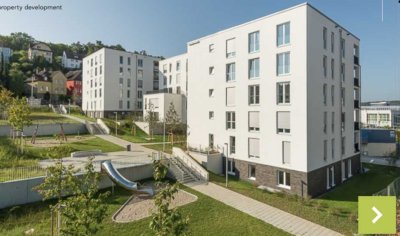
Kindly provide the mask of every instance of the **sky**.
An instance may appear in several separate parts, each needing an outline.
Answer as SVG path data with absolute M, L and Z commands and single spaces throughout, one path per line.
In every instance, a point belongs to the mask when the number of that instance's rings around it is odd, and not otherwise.
M 13 32 L 26 32 L 41 41 L 59 43 L 86 42 L 99 40 L 106 44 L 120 44 L 130 51 L 146 50 L 149 54 L 169 57 L 186 52 L 186 42 L 278 11 L 305 2 L 301 0 L 148 0 L 39 0 L 0 0 L 0 6 L 7 5 L 62 5 L 63 9 L 58 11 L 6 11 L 0 10 L 0 34 L 7 35 Z M 362 101 L 383 100 L 400 100 L 400 5 L 397 0 L 312 0 L 307 1 L 361 39 L 360 55 L 362 70 Z M 383 1 L 383 22 L 381 2 Z

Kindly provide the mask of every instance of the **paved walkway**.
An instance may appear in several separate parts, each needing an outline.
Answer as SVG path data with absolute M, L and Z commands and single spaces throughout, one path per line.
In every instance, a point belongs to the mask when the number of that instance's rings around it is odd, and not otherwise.
M 77 117 L 65 114 L 59 114 L 65 117 L 76 121 L 81 123 L 85 124 L 85 120 Z
M 320 236 L 322 235 L 327 236 L 340 236 L 341 234 L 319 225 L 286 212 L 263 203 L 215 184 L 211 183 L 206 184 L 202 183 L 190 183 L 186 185 L 206 195 L 234 208 L 250 215 L 287 232 L 295 235 Z

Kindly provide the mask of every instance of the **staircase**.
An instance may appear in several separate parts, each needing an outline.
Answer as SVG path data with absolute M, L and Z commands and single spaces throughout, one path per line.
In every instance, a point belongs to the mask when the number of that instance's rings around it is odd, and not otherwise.
M 105 134 L 105 133 L 98 124 L 86 121 L 85 122 L 86 127 L 90 134 L 94 135 Z
M 188 167 L 177 158 L 172 156 L 168 157 L 169 163 L 169 170 L 173 177 L 178 181 L 182 183 L 188 183 L 193 182 L 201 180 L 200 179 L 196 174 L 191 171 L 189 167 Z

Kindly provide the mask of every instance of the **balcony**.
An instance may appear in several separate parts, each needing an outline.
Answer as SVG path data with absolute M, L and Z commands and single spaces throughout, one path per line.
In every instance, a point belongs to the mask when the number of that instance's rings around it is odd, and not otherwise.
M 360 87 L 359 78 L 354 78 L 354 86 L 356 87 Z
M 354 130 L 360 130 L 360 123 L 358 122 L 354 122 Z
M 355 65 L 359 65 L 359 57 L 358 56 L 354 56 L 354 63 Z
M 359 145 L 360 144 L 356 143 L 354 145 L 354 149 L 355 153 L 356 153 L 360 152 Z
M 355 109 L 359 109 L 360 108 L 359 104 L 360 106 L 359 101 L 360 100 L 354 100 L 354 107 Z

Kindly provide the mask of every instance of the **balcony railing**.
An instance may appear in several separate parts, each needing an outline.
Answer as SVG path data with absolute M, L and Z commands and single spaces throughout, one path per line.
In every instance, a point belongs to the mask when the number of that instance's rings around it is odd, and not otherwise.
M 359 104 L 360 106 L 359 101 L 360 100 L 354 100 L 354 108 L 360 109 L 358 108 L 360 108 Z
M 358 143 L 355 143 L 354 146 L 355 153 L 360 152 L 359 145 Z
M 356 87 L 360 87 L 359 80 L 359 78 L 354 78 L 354 86 Z
M 354 56 L 354 63 L 355 65 L 359 65 L 359 57 L 358 56 Z
M 360 123 L 358 122 L 354 122 L 354 130 L 360 130 Z

